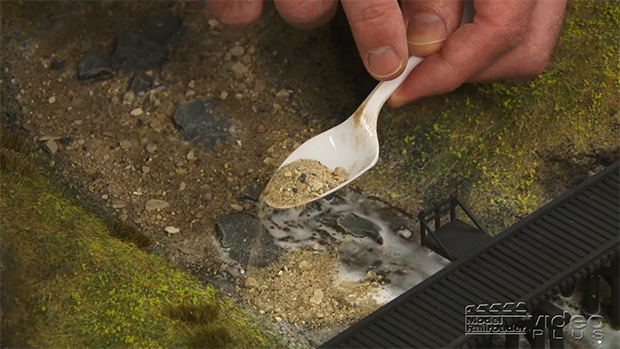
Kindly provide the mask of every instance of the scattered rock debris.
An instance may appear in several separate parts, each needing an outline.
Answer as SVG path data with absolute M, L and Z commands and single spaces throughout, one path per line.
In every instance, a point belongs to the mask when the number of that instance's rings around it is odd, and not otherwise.
M 301 205 L 318 197 L 324 193 L 346 181 L 347 177 L 346 170 L 340 167 L 332 171 L 317 160 L 301 159 L 290 163 L 277 170 L 273 177 L 267 186 L 263 193 L 263 200 L 271 206 L 278 207 L 292 207 Z
M 338 275 L 337 264 L 338 255 L 329 251 L 314 251 L 310 249 L 299 249 L 286 254 L 283 259 L 263 268 L 250 268 L 244 283 L 245 289 L 241 296 L 260 312 L 279 317 L 284 321 L 288 321 L 300 326 L 312 328 L 335 324 L 349 324 L 373 311 L 378 306 L 373 296 L 380 287 L 378 283 L 371 283 L 359 281 L 341 281 Z M 248 283 L 249 278 L 253 279 L 250 287 Z

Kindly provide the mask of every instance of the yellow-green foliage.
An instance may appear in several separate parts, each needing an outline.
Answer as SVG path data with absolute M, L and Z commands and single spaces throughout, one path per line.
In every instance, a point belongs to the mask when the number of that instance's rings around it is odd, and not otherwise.
M 183 272 L 174 268 L 163 258 L 147 254 L 134 246 L 112 237 L 104 223 L 54 190 L 54 186 L 47 180 L 39 176 L 27 176 L 5 168 L 0 172 L 2 185 L 0 199 L 2 241 L 2 292 L 3 298 L 2 345 L 24 347 L 103 347 L 116 346 L 155 347 L 278 347 L 273 337 L 263 334 L 255 323 L 230 301 L 223 298 L 211 287 L 206 287 Z
M 414 192 L 413 197 L 421 199 L 428 205 L 458 190 L 462 196 L 495 232 L 531 212 L 548 200 L 550 178 L 563 178 L 561 174 L 550 173 L 550 168 L 570 173 L 570 168 L 563 168 L 556 163 L 575 158 L 595 159 L 598 153 L 617 154 L 620 149 L 620 98 L 620 60 L 618 56 L 620 32 L 620 3 L 609 1 L 570 1 L 563 31 L 549 65 L 542 75 L 528 82 L 465 86 L 451 94 L 417 101 L 404 110 L 396 110 L 382 129 L 385 138 L 381 163 L 393 167 L 393 175 L 410 186 L 400 190 Z M 575 174 L 567 173 L 568 179 Z M 563 183 L 569 186 L 575 183 Z

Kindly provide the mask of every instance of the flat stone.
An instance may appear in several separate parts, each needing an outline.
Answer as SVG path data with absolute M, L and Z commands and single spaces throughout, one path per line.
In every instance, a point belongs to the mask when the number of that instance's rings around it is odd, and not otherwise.
M 152 211 L 157 210 L 168 208 L 170 206 L 169 203 L 163 200 L 155 199 L 151 199 L 147 201 L 145 205 L 145 209 L 148 211 Z
M 383 239 L 379 232 L 379 228 L 377 225 L 370 221 L 352 214 L 347 214 L 347 215 L 338 217 L 336 221 L 337 227 L 341 229 L 338 230 L 344 230 L 344 232 L 360 238 L 368 237 L 375 241 L 379 244 L 383 244 Z
M 159 71 L 165 59 L 165 55 L 159 45 L 140 35 L 134 31 L 128 30 L 121 33 L 117 39 L 116 46 L 111 58 L 111 65 L 114 70 L 124 70 L 128 72 L 135 72 L 153 70 Z
M 187 255 L 191 255 L 198 256 L 202 254 L 202 251 L 193 248 L 181 246 L 179 246 L 178 249 L 181 252 Z
M 143 112 L 142 108 L 139 107 L 134 109 L 129 113 L 134 116 L 139 116 L 143 114 Z
M 49 135 L 46 135 L 38 138 L 38 141 L 44 142 L 50 140 L 58 140 L 62 138 L 58 136 Z
M 58 151 L 58 146 L 56 142 L 52 139 L 49 139 L 42 144 L 42 148 L 49 153 L 53 155 Z
M 241 198 L 247 200 L 253 201 L 254 202 L 258 202 L 261 194 L 264 189 L 265 186 L 246 185 L 242 189 L 240 193 Z
M 101 50 L 95 47 L 93 47 L 86 52 L 78 65 L 77 70 L 78 79 L 82 81 L 98 81 L 108 79 L 112 77 L 113 73 Z
M 189 102 L 178 104 L 172 118 L 177 127 L 181 130 L 181 137 L 198 145 L 205 146 L 214 151 L 217 142 L 223 142 L 228 139 L 229 133 L 227 130 L 229 125 L 228 121 L 219 116 L 216 118 L 217 104 L 215 101 L 208 99 L 195 99 Z
M 276 98 L 279 99 L 288 99 L 290 96 L 290 92 L 288 90 L 284 89 L 285 90 L 280 90 L 280 91 L 276 93 Z
M 245 287 L 250 288 L 257 288 L 259 287 L 259 283 L 256 279 L 252 277 L 247 277 L 245 281 Z
M 282 250 L 275 244 L 274 240 L 262 223 L 256 217 L 249 214 L 236 212 L 218 219 L 217 224 L 217 229 L 218 237 L 222 246 L 227 250 L 230 257 L 245 266 L 248 262 L 253 241 L 257 238 L 261 239 L 261 244 L 256 252 L 258 253 L 256 264 L 259 266 L 265 266 L 270 264 L 276 260 L 281 254 Z

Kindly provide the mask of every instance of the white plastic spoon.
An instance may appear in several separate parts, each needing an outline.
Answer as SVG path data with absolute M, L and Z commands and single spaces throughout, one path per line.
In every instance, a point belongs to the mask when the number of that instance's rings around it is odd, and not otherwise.
M 377 122 L 380 111 L 388 99 L 410 73 L 423 59 L 418 57 L 410 57 L 402 74 L 393 80 L 380 82 L 353 114 L 341 124 L 318 135 L 308 140 L 290 154 L 288 158 L 281 164 L 280 168 L 296 160 L 305 159 L 317 160 L 332 170 L 338 167 L 344 168 L 348 174 L 348 180 L 323 194 L 304 203 L 299 203 L 295 206 L 303 205 L 330 194 L 347 185 L 374 166 L 378 160 L 379 152 L 379 145 L 377 133 Z M 276 208 L 289 208 L 293 206 L 278 206 L 266 199 L 264 203 Z

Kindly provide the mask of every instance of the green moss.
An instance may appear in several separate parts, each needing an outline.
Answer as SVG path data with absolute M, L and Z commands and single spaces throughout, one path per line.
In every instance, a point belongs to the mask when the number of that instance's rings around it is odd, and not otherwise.
M 397 185 L 397 192 L 405 194 L 397 202 L 413 211 L 418 210 L 418 199 L 427 206 L 457 191 L 492 230 L 496 232 L 539 207 L 553 195 L 557 195 L 554 180 L 571 187 L 591 164 L 607 162 L 599 154 L 618 154 L 620 147 L 618 133 L 620 126 L 618 91 L 620 87 L 619 33 L 620 11 L 618 2 L 598 1 L 570 1 L 563 31 L 549 65 L 542 75 L 528 82 L 515 83 L 511 82 L 477 85 L 466 85 L 451 94 L 424 99 L 392 112 L 386 118 L 390 121 L 381 125 L 382 153 L 378 168 L 366 178 L 368 184 L 379 182 L 387 175 L 399 182 L 381 194 L 387 197 Z M 585 169 L 576 171 L 566 163 L 578 163 Z
M 103 347 L 116 346 L 155 347 L 186 347 L 199 345 L 213 347 L 273 347 L 278 345 L 274 336 L 263 333 L 259 326 L 229 300 L 222 297 L 212 287 L 203 285 L 193 278 L 171 266 L 165 259 L 147 254 L 132 244 L 127 244 L 112 236 L 108 225 L 54 190 L 54 185 L 43 177 L 4 166 L 0 172 L 2 185 L 0 199 L 2 242 L 2 290 L 3 298 L 2 345 L 25 347 Z

